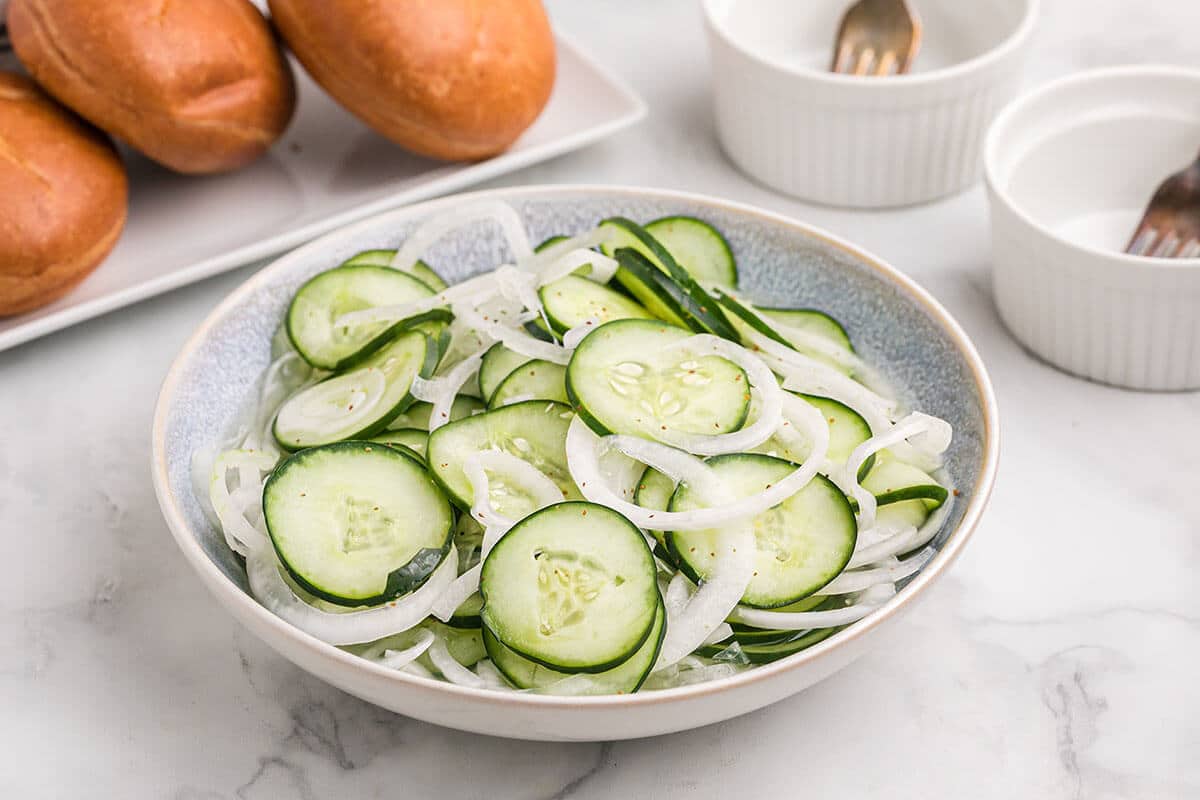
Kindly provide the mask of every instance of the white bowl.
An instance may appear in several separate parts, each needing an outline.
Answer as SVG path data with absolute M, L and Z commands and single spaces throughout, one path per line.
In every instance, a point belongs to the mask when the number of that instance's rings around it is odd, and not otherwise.
M 1122 252 L 1158 183 L 1193 160 L 1200 145 L 1200 70 L 1160 66 L 1137 66 L 1090 71 L 1052 82 L 1013 104 L 998 117 L 988 136 L 985 157 L 991 211 L 994 293 L 1001 316 L 1016 338 L 1052 364 L 1071 373 L 1097 381 L 1135 389 L 1175 390 L 1200 388 L 1200 259 L 1167 260 L 1130 256 Z
M 459 729 L 523 739 L 594 741 L 633 738 L 687 729 L 733 717 L 787 697 L 841 669 L 897 628 L 894 624 L 946 571 L 970 538 L 990 495 L 999 454 L 995 399 L 978 354 L 955 321 L 919 286 L 880 260 L 828 234 L 768 212 L 696 195 L 621 187 L 563 186 L 497 190 L 444 198 L 377 216 L 301 247 L 260 271 L 218 306 L 184 346 L 165 379 L 156 409 L 152 439 L 152 468 L 156 492 L 166 520 L 184 556 L 219 602 L 255 635 L 302 668 L 367 701 L 416 718 Z M 329 268 L 362 249 L 396 246 L 423 218 L 481 198 L 509 202 L 525 221 L 534 242 L 553 234 L 580 233 L 613 214 L 642 220 L 684 213 L 707 218 L 727 235 L 740 265 L 740 284 L 753 297 L 771 297 L 776 303 L 823 308 L 845 322 L 859 352 L 904 391 L 913 406 L 951 421 L 956 431 L 945 462 L 958 496 L 934 544 L 938 554 L 881 609 L 805 651 L 721 681 L 625 696 L 570 698 L 472 689 L 389 670 L 320 641 L 271 614 L 248 594 L 244 568 L 206 519 L 192 486 L 192 454 L 219 440 L 270 360 L 270 338 L 297 287 L 312 275 Z M 507 253 L 497 226 L 481 224 L 452 233 L 431 252 L 430 262 L 454 282 L 492 266 Z
M 849 0 L 703 0 L 712 56 L 712 75 L 717 132 L 727 154 L 748 175 L 781 191 L 818 203 L 863 208 L 900 206 L 926 202 L 964 190 L 977 180 L 981 171 L 981 147 L 988 124 L 1017 91 L 1040 0 L 923 0 L 918 4 L 924 24 L 924 42 L 911 74 L 879 78 L 846 76 L 827 72 L 839 19 Z

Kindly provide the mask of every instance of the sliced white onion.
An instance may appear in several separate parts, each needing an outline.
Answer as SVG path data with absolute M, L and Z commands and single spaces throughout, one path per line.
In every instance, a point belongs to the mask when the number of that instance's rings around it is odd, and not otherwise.
M 334 322 L 335 327 L 353 327 L 399 321 L 438 308 L 457 303 L 467 302 L 477 304 L 484 302 L 499 292 L 499 287 L 493 274 L 488 272 L 449 287 L 434 295 L 406 303 L 378 306 L 346 313 L 338 317 Z
M 677 617 L 682 611 L 691 595 L 691 586 L 687 578 L 683 573 L 679 572 L 674 575 L 668 584 L 664 597 L 665 610 L 669 619 Z
M 600 321 L 596 318 L 590 316 L 581 323 L 570 329 L 563 335 L 562 342 L 564 348 L 570 350 L 574 350 L 585 337 L 593 330 L 600 325 Z
M 594 252 L 590 250 L 611 241 L 615 234 L 611 229 L 598 227 L 582 233 L 556 242 L 523 258 L 517 258 L 517 266 L 526 271 L 538 273 L 543 276 L 542 283 L 557 279 L 552 277 L 546 277 L 549 270 L 569 253 L 573 251 Z M 585 261 L 562 274 L 566 274 L 589 262 Z
M 499 225 L 514 255 L 518 259 L 528 257 L 532 251 L 523 222 L 515 210 L 506 203 L 492 200 L 479 202 L 459 207 L 430 218 L 417 227 L 405 240 L 392 259 L 390 266 L 405 271 L 411 271 L 417 261 L 423 258 L 431 246 L 448 234 L 467 225 L 484 221 L 493 221 Z
M 832 478 L 841 488 L 857 500 L 859 507 L 859 528 L 868 529 L 874 526 L 877 505 L 874 495 L 862 487 L 858 480 L 858 472 L 869 457 L 882 450 L 891 448 L 909 439 L 929 431 L 942 421 L 924 414 L 913 413 L 891 426 L 886 431 L 878 433 L 860 444 L 853 450 L 840 474 Z
M 619 266 L 615 260 L 593 250 L 576 249 L 565 253 L 540 273 L 539 278 L 540 285 L 545 285 L 561 279 L 583 267 L 590 267 L 590 271 L 586 277 L 595 282 L 603 284 L 609 282 Z
M 926 548 L 915 555 L 894 565 L 856 571 L 845 571 L 818 592 L 822 595 L 839 595 L 862 591 L 880 583 L 893 583 L 914 574 L 922 568 L 937 553 L 931 548 Z
M 568 428 L 566 447 L 569 469 L 576 484 L 589 501 L 609 506 L 641 528 L 682 532 L 714 528 L 761 513 L 782 502 L 806 486 L 824 462 L 828 444 L 828 425 L 819 411 L 805 403 L 798 403 L 792 410 L 798 421 L 812 432 L 813 449 L 805 463 L 787 476 L 763 491 L 732 502 L 684 512 L 655 511 L 627 502 L 606 485 L 599 467 L 597 451 L 600 440 L 577 415 Z M 687 453 L 636 437 L 622 437 L 614 440 L 614 444 L 629 456 L 645 463 L 678 480 L 680 464 L 686 464 Z M 702 496 L 716 497 L 710 492 L 700 491 Z
M 485 526 L 479 563 L 456 578 L 433 606 L 432 614 L 443 622 L 447 622 L 455 612 L 479 587 L 483 561 L 502 537 L 516 522 L 495 511 L 490 502 L 487 470 L 504 473 L 507 478 L 530 493 L 538 509 L 561 501 L 563 497 L 561 489 L 537 468 L 520 458 L 498 450 L 488 450 L 473 454 L 464 461 L 464 469 L 473 491 L 472 517 Z
M 728 623 L 724 622 L 717 626 L 709 636 L 704 640 L 703 645 L 709 645 L 721 642 L 733 636 L 733 630 Z
M 721 434 L 695 434 L 667 431 L 661 438 L 694 454 L 711 455 L 748 451 L 768 440 L 780 424 L 784 394 L 771 370 L 766 364 L 747 349 L 719 337 L 708 334 L 699 334 L 669 345 L 669 349 L 686 349 L 691 352 L 720 356 L 742 368 L 746 373 L 752 389 L 759 393 L 759 416 L 754 422 L 737 431 Z
M 518 303 L 524 308 L 531 312 L 531 316 L 526 321 L 541 317 L 544 323 L 549 327 L 549 320 L 545 313 L 536 285 L 538 277 L 522 271 L 511 265 L 503 265 L 494 271 L 503 296 Z
M 267 545 L 266 533 L 248 521 L 245 515 L 247 508 L 245 499 L 257 495 L 261 504 L 262 486 L 262 475 L 274 469 L 277 460 L 271 455 L 257 451 L 235 450 L 223 452 L 214 460 L 210 483 L 209 496 L 212 507 L 228 545 L 234 552 L 244 556 L 256 548 Z M 236 501 L 228 486 L 228 472 L 237 469 L 240 481 L 245 479 L 248 472 L 253 475 L 253 485 L 239 485 L 239 495 Z
M 422 630 L 417 634 L 417 638 L 414 644 L 401 650 L 385 650 L 377 662 L 383 666 L 393 669 L 400 670 L 413 662 L 423 654 L 434 642 L 436 637 L 430 630 Z
M 486 349 L 470 355 L 454 367 L 444 376 L 427 383 L 437 383 L 437 390 L 428 393 L 432 398 L 433 408 L 430 415 L 429 427 L 430 433 L 451 421 L 451 413 L 454 400 L 465 384 L 479 371 Z
M 895 402 L 885 398 L 826 363 L 791 349 L 751 329 L 746 329 L 746 336 L 760 352 L 760 356 L 773 370 L 784 378 L 783 385 L 785 389 L 834 399 L 854 409 L 865 419 L 874 431 L 882 429 L 890 420 L 895 408 Z
M 444 679 L 453 684 L 477 688 L 485 688 L 487 685 L 484 679 L 462 665 L 451 655 L 446 645 L 442 640 L 437 639 L 429 649 L 430 660 L 441 673 Z
M 785 339 L 798 347 L 820 355 L 847 368 L 860 369 L 864 364 L 857 354 L 842 347 L 825 337 L 810 331 L 790 326 L 776 319 L 768 318 L 750 303 L 734 295 L 743 307 L 763 324 L 773 329 Z M 753 331 L 758 335 L 768 339 L 763 333 Z M 728 289 L 722 288 L 723 293 L 730 293 Z
M 292 396 L 278 412 L 279 425 L 289 429 L 304 429 L 316 436 L 334 436 L 347 429 L 365 425 L 372 416 L 387 391 L 387 380 L 382 370 L 374 367 L 367 367 L 334 377 L 312 386 Z
M 867 531 L 860 532 L 859 539 L 860 545 L 856 547 L 854 554 L 847 565 L 847 569 L 852 569 L 877 563 L 900 553 L 912 550 L 916 546 L 910 543 L 915 542 L 919 531 L 915 526 L 904 526 L 899 529 L 891 532 L 881 538 L 867 543 L 865 535 Z M 877 526 L 873 531 L 881 530 Z
M 377 607 L 341 613 L 324 611 L 315 607 L 296 595 L 280 573 L 280 566 L 273 547 L 263 545 L 252 550 L 247 558 L 247 575 L 252 595 L 266 608 L 280 618 L 307 633 L 330 644 L 343 645 L 371 642 L 413 628 L 429 616 L 434 603 L 454 578 L 457 566 L 457 553 L 452 545 L 448 554 L 425 582 L 412 593 Z
M 495 320 L 486 318 L 476 310 L 464 304 L 455 308 L 455 314 L 468 324 L 503 344 L 513 351 L 532 359 L 540 359 L 563 365 L 570 361 L 571 352 L 554 343 L 540 340 L 518 328 L 508 326 Z
M 891 584 L 881 584 L 868 589 L 854 604 L 844 608 L 819 611 L 787 612 L 767 611 L 738 606 L 729 617 L 731 621 L 770 630 L 802 630 L 820 628 L 837 627 L 850 624 L 863 618 L 884 605 L 895 592 Z
M 737 606 L 753 575 L 756 555 L 756 540 L 749 520 L 741 520 L 724 531 L 718 546 L 719 550 L 710 575 L 691 597 L 682 611 L 673 619 L 669 619 L 655 670 L 671 665 L 700 647 L 724 621 Z
M 431 610 L 432 615 L 445 624 L 451 619 L 458 608 L 472 595 L 478 590 L 482 568 L 482 558 L 480 562 L 459 576 L 451 583 L 434 604 Z
M 437 680 L 433 673 L 417 661 L 414 661 L 400 668 L 400 671 L 404 672 L 424 678 L 432 680 Z
M 514 691 L 494 665 L 490 659 L 483 659 L 475 665 L 475 672 L 484 682 L 488 689 L 504 691 Z

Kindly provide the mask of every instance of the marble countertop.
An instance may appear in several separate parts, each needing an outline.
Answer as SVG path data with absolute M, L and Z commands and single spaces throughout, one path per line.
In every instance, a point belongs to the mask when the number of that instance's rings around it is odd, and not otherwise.
M 722 156 L 714 138 L 707 97 L 707 59 L 695 0 L 557 2 L 550 5 L 557 24 L 634 84 L 652 109 L 645 123 L 596 146 L 505 178 L 496 185 L 578 181 L 641 184 L 698 191 L 752 203 L 828 228 L 882 255 L 920 281 L 955 314 L 978 345 L 997 387 L 1004 430 L 1001 472 L 992 507 L 965 556 L 923 604 L 901 622 L 904 635 L 804 694 L 726 724 L 648 741 L 559 745 L 512 742 L 444 730 L 379 710 L 311 678 L 248 635 L 211 599 L 179 554 L 159 514 L 148 475 L 149 428 L 157 387 L 178 347 L 217 301 L 252 272 L 247 268 L 0 354 L 0 555 L 17 587 L 0 595 L 0 791 L 13 798 L 95 797 L 209 799 L 367 797 L 544 798 L 788 796 L 878 798 L 1180 798 L 1200 796 L 1200 510 L 1200 394 L 1140 394 L 1089 384 L 1057 372 L 1021 350 L 1002 328 L 990 298 L 986 206 L 981 188 L 935 205 L 886 213 L 856 213 L 805 206 L 743 179 Z M 1046 0 L 1030 83 L 1088 66 L 1145 61 L 1195 62 L 1200 8 L 1177 0 Z

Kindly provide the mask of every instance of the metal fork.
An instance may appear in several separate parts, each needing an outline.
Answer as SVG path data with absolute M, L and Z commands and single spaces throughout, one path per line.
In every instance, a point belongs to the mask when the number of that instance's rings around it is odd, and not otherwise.
M 845 14 L 839 27 L 831 71 L 844 74 L 883 76 L 907 73 L 920 48 L 922 29 L 920 19 L 906 0 L 858 0 Z
M 1190 166 L 1168 177 L 1158 188 L 1153 196 L 1142 220 L 1124 252 L 1135 255 L 1162 258 L 1200 258 L 1200 155 Z

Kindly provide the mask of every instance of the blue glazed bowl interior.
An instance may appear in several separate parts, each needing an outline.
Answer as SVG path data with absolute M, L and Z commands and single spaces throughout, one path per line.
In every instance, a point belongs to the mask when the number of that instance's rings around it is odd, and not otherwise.
M 534 243 L 554 235 L 584 232 L 606 217 L 621 215 L 642 222 L 669 215 L 693 215 L 709 221 L 726 235 L 736 256 L 742 289 L 758 302 L 773 306 L 815 307 L 833 315 L 845 325 L 858 352 L 892 382 L 907 405 L 950 421 L 955 431 L 945 467 L 961 496 L 933 546 L 940 548 L 957 529 L 985 470 L 988 434 L 980 383 L 987 379 L 975 373 L 956 336 L 933 308 L 868 258 L 809 229 L 760 212 L 702 198 L 641 190 L 596 187 L 584 189 L 547 187 L 486 192 L 472 197 L 506 200 L 522 215 Z M 270 360 L 270 341 L 296 288 L 308 278 L 365 249 L 396 247 L 423 218 L 469 202 L 461 198 L 447 198 L 379 216 L 317 240 L 269 265 L 226 301 L 181 357 L 173 395 L 161 410 L 168 489 L 204 552 L 228 579 L 246 591 L 245 572 L 221 535 L 210 527 L 192 487 L 192 454 L 220 440 L 256 388 L 256 382 Z M 425 259 L 451 283 L 494 267 L 510 257 L 503 236 L 493 223 L 476 223 L 449 235 L 432 249 Z

